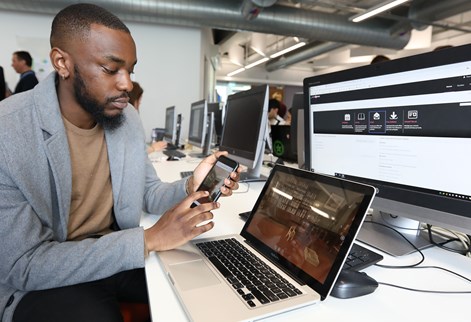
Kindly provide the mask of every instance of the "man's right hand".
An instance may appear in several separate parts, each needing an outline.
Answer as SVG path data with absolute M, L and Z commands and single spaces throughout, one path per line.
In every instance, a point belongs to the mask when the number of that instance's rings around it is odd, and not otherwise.
M 145 230 L 144 234 L 147 251 L 161 251 L 173 249 L 184 244 L 188 241 L 199 235 L 212 229 L 215 224 L 211 221 L 202 225 L 203 222 L 213 219 L 212 210 L 219 208 L 219 203 L 215 202 L 201 204 L 193 208 L 190 207 L 194 201 L 208 195 L 208 191 L 198 191 L 189 195 L 181 202 L 164 213 L 160 219 L 151 227 Z

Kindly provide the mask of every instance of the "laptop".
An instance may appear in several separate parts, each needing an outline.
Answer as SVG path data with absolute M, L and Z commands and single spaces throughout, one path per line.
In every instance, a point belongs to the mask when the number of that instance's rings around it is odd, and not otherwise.
M 280 165 L 276 165 L 271 172 L 240 234 L 193 240 L 181 247 L 170 251 L 158 252 L 159 259 L 189 319 L 193 321 L 251 321 L 317 303 L 328 296 L 342 267 L 375 194 L 374 187 L 338 178 Z M 248 256 L 245 251 L 253 253 Z
M 291 139 L 291 125 L 271 125 L 271 134 L 273 155 L 286 161 L 297 162 L 297 156 L 294 152 L 292 148 Z

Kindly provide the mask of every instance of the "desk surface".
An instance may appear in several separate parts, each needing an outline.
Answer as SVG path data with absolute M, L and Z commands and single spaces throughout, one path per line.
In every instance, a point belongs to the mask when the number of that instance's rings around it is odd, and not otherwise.
M 468 320 L 470 316 L 468 307 L 471 294 L 443 294 L 421 293 L 380 285 L 375 292 L 366 296 L 350 299 L 338 299 L 329 297 L 321 303 L 269 318 L 270 321 L 410 321 Z M 447 272 L 433 268 L 413 269 L 389 269 L 373 266 L 364 271 L 379 282 L 389 283 L 417 289 L 451 291 L 471 291 L 471 284 Z M 153 321 L 189 321 L 186 316 L 165 275 L 162 270 L 156 254 L 152 252 L 146 260 L 146 272 L 152 317 Z M 238 213 L 251 210 L 264 184 L 259 182 L 253 182 L 248 186 L 242 183 L 239 190 L 230 197 L 220 199 L 221 208 L 214 212 L 215 227 L 201 237 L 208 237 L 235 233 L 239 233 L 244 223 L 239 217 Z M 439 266 L 471 278 L 471 259 L 436 248 L 431 248 L 424 251 L 425 261 L 421 266 Z M 179 171 L 192 170 L 199 163 L 198 159 L 185 158 L 188 160 L 154 162 L 154 167 L 163 181 L 172 181 L 180 178 Z M 384 253 L 384 260 L 380 263 L 390 265 L 411 265 L 421 259 L 419 253 L 396 258 Z M 143 218 L 142 225 L 147 228 L 157 220 L 158 216 L 150 215 Z M 269 172 L 268 167 L 262 171 Z

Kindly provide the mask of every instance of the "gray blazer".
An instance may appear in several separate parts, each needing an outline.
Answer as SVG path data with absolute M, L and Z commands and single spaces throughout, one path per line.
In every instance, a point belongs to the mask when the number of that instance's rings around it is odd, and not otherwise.
M 82 241 L 66 241 L 68 219 L 71 196 L 71 167 L 68 143 L 58 103 L 55 85 L 56 73 L 52 73 L 32 90 L 12 96 L 0 103 L 0 320 L 10 322 L 15 308 L 22 296 L 28 291 L 59 287 L 104 278 L 119 272 L 144 266 L 144 244 L 143 229 L 138 226 L 142 212 L 160 214 L 185 197 L 185 182 L 165 183 L 158 178 L 146 154 L 144 133 L 141 121 L 135 109 L 130 107 L 125 109 L 125 123 L 114 131 L 105 131 L 109 157 L 114 203 L 114 213 L 120 230 L 98 239 L 86 239 Z

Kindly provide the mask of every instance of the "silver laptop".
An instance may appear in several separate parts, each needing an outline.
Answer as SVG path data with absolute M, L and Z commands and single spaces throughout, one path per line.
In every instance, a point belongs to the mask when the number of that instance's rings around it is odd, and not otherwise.
M 326 176 L 302 170 L 276 165 L 272 171 L 247 221 L 240 234 L 203 239 L 196 239 L 177 249 L 157 253 L 166 273 L 190 320 L 195 321 L 251 321 L 313 304 L 326 298 L 329 294 L 341 269 L 376 192 L 373 187 L 335 177 Z

